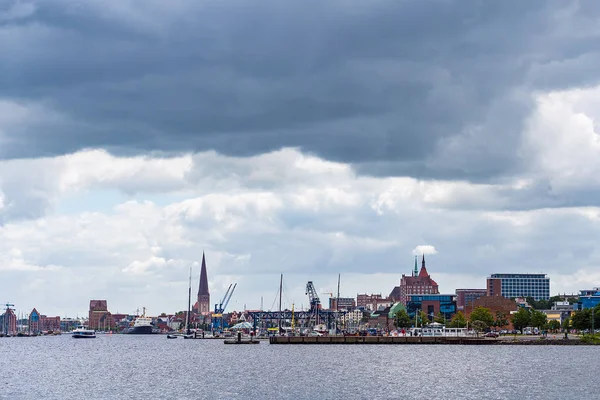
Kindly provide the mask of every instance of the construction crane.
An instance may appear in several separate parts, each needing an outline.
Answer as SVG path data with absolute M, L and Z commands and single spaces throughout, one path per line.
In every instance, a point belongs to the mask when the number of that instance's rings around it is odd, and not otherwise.
M 215 304 L 215 307 L 213 316 L 214 322 L 213 326 L 215 330 L 221 330 L 223 327 L 223 323 L 222 316 L 230 300 L 237 285 L 236 283 L 230 285 L 222 299 L 219 303 Z

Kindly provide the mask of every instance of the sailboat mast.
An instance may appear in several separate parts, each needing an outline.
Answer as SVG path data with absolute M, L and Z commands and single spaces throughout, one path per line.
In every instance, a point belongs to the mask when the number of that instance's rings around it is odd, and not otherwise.
M 340 291 L 340 275 L 342 274 L 338 274 L 338 281 L 337 292 L 336 307 L 336 311 L 339 311 L 339 307 Z
M 186 325 L 186 332 L 189 336 L 190 332 L 190 330 L 189 326 L 190 322 L 190 316 L 191 308 L 190 310 L 191 304 L 191 279 L 192 269 L 190 266 L 189 284 L 188 303 L 188 307 Z
M 282 307 L 282 286 L 283 274 L 281 274 L 280 278 L 279 297 L 279 304 L 278 323 L 279 333 L 281 333 L 281 317 Z

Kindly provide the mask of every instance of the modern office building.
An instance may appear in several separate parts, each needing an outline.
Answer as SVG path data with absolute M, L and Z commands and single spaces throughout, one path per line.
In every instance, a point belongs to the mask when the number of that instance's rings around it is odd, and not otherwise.
M 487 278 L 487 296 L 502 296 L 506 298 L 527 297 L 533 297 L 536 301 L 543 300 L 548 300 L 550 297 L 550 279 L 544 274 L 514 274 L 496 273 Z
M 422 311 L 428 315 L 430 321 L 440 313 L 449 321 L 456 312 L 457 311 L 456 296 L 452 294 L 418 294 L 414 295 L 408 295 L 406 307 L 407 312 L 411 318 L 414 318 L 416 313 Z
M 595 308 L 600 302 L 600 288 L 593 288 L 595 289 L 581 290 L 580 293 L 578 305 L 577 309 L 586 309 Z
M 472 305 L 474 300 L 487 295 L 487 289 L 456 289 L 455 292 L 457 299 L 457 306 L 458 310 L 464 310 L 466 306 Z

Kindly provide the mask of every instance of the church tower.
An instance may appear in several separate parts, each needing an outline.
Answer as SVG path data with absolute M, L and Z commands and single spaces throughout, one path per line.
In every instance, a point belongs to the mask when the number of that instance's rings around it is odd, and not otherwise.
M 211 312 L 210 303 L 210 295 L 208 285 L 207 273 L 206 269 L 205 256 L 203 251 L 201 269 L 199 286 L 198 295 L 198 310 L 199 314 L 203 315 L 207 314 Z

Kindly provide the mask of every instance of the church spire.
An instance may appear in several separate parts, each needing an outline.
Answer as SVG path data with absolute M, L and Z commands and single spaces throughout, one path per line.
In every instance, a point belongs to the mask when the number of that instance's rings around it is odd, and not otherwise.
M 415 255 L 415 261 L 414 266 L 413 277 L 416 277 L 418 274 L 418 263 L 417 261 L 418 257 L 419 256 Z
M 199 286 L 198 296 L 209 295 L 209 291 L 208 284 L 206 267 L 205 256 L 204 251 L 203 253 L 201 267 L 200 279 Z
M 426 268 L 425 259 L 424 255 L 423 253 L 422 260 L 422 264 L 421 269 L 418 276 L 421 277 L 428 277 L 429 275 Z

